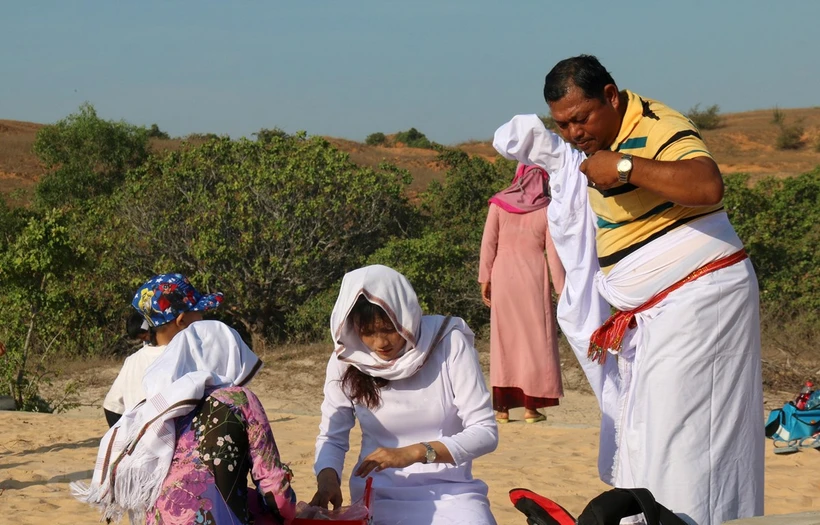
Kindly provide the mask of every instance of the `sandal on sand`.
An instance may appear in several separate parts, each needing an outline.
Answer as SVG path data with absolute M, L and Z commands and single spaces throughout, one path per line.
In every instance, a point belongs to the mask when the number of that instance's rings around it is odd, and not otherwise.
M 525 418 L 525 422 L 530 424 L 539 422 L 546 421 L 546 415 L 542 414 L 540 414 L 536 417 L 530 418 Z
M 800 440 L 797 446 L 800 449 L 814 449 L 820 451 L 820 433 L 807 437 Z
M 787 440 L 776 438 L 773 439 L 774 451 L 775 454 L 782 455 L 790 454 L 798 452 L 798 448 L 800 441 L 796 439 L 787 441 Z
M 496 420 L 498 424 L 505 424 L 510 422 L 509 417 L 505 418 L 502 418 L 496 417 Z

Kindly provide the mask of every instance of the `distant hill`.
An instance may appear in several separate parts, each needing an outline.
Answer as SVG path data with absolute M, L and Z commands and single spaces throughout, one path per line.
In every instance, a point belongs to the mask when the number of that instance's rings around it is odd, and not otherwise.
M 724 123 L 719 129 L 703 131 L 704 138 L 724 173 L 741 172 L 751 173 L 756 178 L 768 175 L 789 176 L 809 171 L 820 164 L 820 154 L 816 146 L 820 140 L 820 107 L 797 109 L 781 109 L 784 123 L 788 125 L 800 122 L 804 129 L 803 140 L 805 144 L 801 149 L 780 151 L 775 146 L 780 129 L 773 121 L 773 110 L 761 110 L 721 115 Z M 7 194 L 19 188 L 29 193 L 44 171 L 31 150 L 34 139 L 42 124 L 18 121 L 0 120 L 0 193 Z M 348 153 L 353 161 L 359 164 L 376 167 L 384 161 L 408 170 L 414 177 L 412 189 L 418 191 L 426 187 L 430 181 L 443 176 L 443 168 L 436 161 L 436 153 L 432 150 L 402 147 L 369 146 L 365 144 L 345 139 L 326 137 L 337 148 Z M 489 140 L 473 141 L 455 145 L 469 154 L 492 159 L 497 156 Z M 153 140 L 153 148 L 161 151 L 180 148 L 181 139 Z

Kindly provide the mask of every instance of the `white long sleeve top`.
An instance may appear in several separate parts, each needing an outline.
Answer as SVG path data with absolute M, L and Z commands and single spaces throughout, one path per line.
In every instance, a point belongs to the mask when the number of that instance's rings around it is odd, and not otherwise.
M 383 496 L 389 493 L 389 499 L 407 500 L 412 499 L 434 499 L 443 495 L 476 492 L 487 495 L 487 487 L 482 481 L 472 479 L 471 466 L 474 458 L 493 451 L 497 447 L 498 433 L 490 398 L 475 350 L 462 332 L 454 330 L 445 337 L 418 372 L 405 379 L 391 381 L 381 392 L 382 404 L 372 410 L 362 405 L 353 404 L 341 388 L 341 379 L 347 365 L 332 355 L 328 363 L 319 436 L 316 442 L 315 473 L 327 468 L 334 468 L 341 480 L 345 455 L 349 449 L 349 433 L 358 418 L 362 433 L 361 449 L 357 463 L 379 447 L 401 447 L 421 442 L 439 441 L 446 445 L 457 465 L 441 463 L 426 464 L 417 463 L 405 468 L 372 472 L 375 486 Z M 350 482 L 351 494 L 354 500 L 360 495 L 365 480 L 353 476 Z

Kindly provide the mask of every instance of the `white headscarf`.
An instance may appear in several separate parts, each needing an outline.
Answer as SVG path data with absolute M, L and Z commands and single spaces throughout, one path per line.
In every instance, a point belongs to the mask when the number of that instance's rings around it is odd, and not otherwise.
M 146 370 L 143 382 L 146 399 L 124 415 L 102 438 L 94 471 L 90 486 L 80 483 L 71 483 L 72 493 L 77 499 L 100 507 L 104 518 L 118 520 L 127 512 L 133 524 L 141 521 L 145 513 L 155 502 L 169 469 L 176 445 L 174 419 L 186 415 L 196 408 L 207 392 L 219 388 L 245 385 L 261 367 L 261 361 L 247 346 L 235 330 L 218 321 L 197 321 L 175 336 L 160 357 Z
M 473 345 L 474 334 L 460 317 L 448 319 L 443 316 L 423 316 L 416 294 L 406 277 L 391 268 L 380 265 L 372 265 L 349 272 L 344 276 L 338 297 L 331 315 L 331 332 L 335 345 L 335 352 L 339 360 L 350 364 L 370 376 L 393 380 L 403 379 L 412 376 L 423 366 L 433 347 L 443 336 L 454 330 L 462 331 Z M 382 308 L 387 314 L 398 332 L 407 342 L 403 353 L 390 361 L 383 360 L 363 343 L 350 317 L 350 313 L 359 296 L 363 296 L 370 302 Z

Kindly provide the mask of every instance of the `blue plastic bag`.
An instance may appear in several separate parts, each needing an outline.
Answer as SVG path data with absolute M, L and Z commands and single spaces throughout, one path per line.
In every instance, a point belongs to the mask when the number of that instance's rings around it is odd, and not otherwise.
M 766 437 L 788 441 L 812 436 L 820 432 L 820 408 L 809 410 L 798 410 L 792 402 L 788 402 L 780 409 L 776 409 L 771 411 L 765 427 Z

